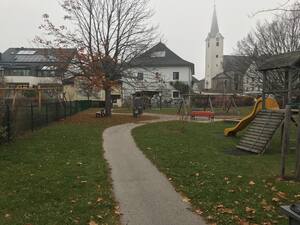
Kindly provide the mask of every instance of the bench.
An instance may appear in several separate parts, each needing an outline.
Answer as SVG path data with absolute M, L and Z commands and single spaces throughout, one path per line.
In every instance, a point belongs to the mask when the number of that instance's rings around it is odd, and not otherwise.
M 105 109 L 101 109 L 100 111 L 96 112 L 96 118 L 100 118 L 105 117 Z
M 207 111 L 199 111 L 193 110 L 191 113 L 191 117 L 192 119 L 196 119 L 198 117 L 206 117 L 210 120 L 214 120 L 215 114 L 213 112 Z

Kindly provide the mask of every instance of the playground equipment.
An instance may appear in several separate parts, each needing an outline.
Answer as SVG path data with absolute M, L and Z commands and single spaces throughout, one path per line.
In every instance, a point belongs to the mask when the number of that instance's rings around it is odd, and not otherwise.
M 224 131 L 224 135 L 228 137 L 229 136 L 234 136 L 239 132 L 246 128 L 255 118 L 258 113 L 263 110 L 262 109 L 263 99 L 261 98 L 259 98 L 256 103 L 251 113 L 240 121 L 235 127 L 231 128 L 226 128 Z M 272 98 L 267 98 L 266 101 L 266 109 L 269 110 L 278 110 L 279 108 L 279 106 L 276 100 Z
M 194 119 L 198 117 L 206 117 L 210 120 L 212 121 L 215 117 L 215 111 L 214 98 L 218 98 L 217 97 L 222 99 L 222 106 L 224 113 L 227 113 L 233 108 L 237 115 L 241 114 L 240 113 L 235 101 L 236 95 L 234 94 L 211 93 L 210 93 L 203 93 L 199 94 L 187 94 L 183 95 L 183 97 L 180 101 L 177 114 L 180 115 L 182 120 L 188 120 L 189 118 Z M 192 108 L 191 98 L 200 98 L 202 101 L 201 108 Z M 187 99 L 189 99 L 188 103 Z

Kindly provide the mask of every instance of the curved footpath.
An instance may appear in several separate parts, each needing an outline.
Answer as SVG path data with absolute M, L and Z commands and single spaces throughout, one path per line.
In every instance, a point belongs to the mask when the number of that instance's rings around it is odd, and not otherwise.
M 183 201 L 179 193 L 177 193 L 167 179 L 144 155 L 138 148 L 135 143 L 131 134 L 131 130 L 146 123 L 138 124 L 128 124 L 112 127 L 103 132 L 105 157 L 109 164 L 111 169 L 114 193 L 117 200 L 120 206 L 121 218 L 122 225 L 204 225 L 206 224 L 201 217 L 190 211 L 191 206 Z M 176 120 L 176 116 L 165 116 L 161 115 L 159 120 L 151 121 L 154 122 Z

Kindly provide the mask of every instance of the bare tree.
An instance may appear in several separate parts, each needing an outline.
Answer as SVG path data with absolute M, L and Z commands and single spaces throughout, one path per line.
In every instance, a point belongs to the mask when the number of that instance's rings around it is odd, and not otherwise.
M 256 70 L 259 65 L 266 60 L 269 56 L 292 52 L 300 50 L 300 5 L 296 2 L 293 6 L 295 10 L 282 12 L 275 17 L 272 21 L 265 21 L 262 23 L 258 23 L 255 29 L 248 34 L 244 39 L 238 42 L 237 47 L 239 54 L 249 56 L 245 59 L 254 65 L 249 69 L 248 74 L 249 78 L 259 85 L 262 83 L 262 75 Z M 268 85 L 274 90 L 283 88 L 285 84 L 283 71 L 272 72 L 272 76 L 269 76 Z M 299 74 L 295 74 L 295 81 Z
M 75 76 L 85 77 L 90 81 L 91 85 L 105 90 L 106 113 L 109 117 L 111 114 L 111 95 L 112 87 L 125 75 L 127 70 L 131 67 L 131 62 L 152 45 L 156 37 L 155 32 L 156 28 L 149 24 L 149 19 L 152 17 L 153 13 L 149 6 L 149 0 L 64 0 L 61 5 L 66 14 L 64 17 L 66 24 L 72 25 L 53 25 L 48 14 L 44 14 L 44 22 L 41 28 L 49 36 L 45 38 L 37 37 L 36 41 L 42 44 L 49 46 L 69 47 L 78 49 L 78 53 L 74 62 L 76 69 L 70 72 Z
M 266 13 L 275 13 L 282 12 L 295 11 L 299 11 L 299 7 L 294 8 L 296 7 L 294 7 L 297 3 L 299 6 L 300 2 L 299 0 L 285 0 L 285 1 L 279 4 L 278 5 L 277 7 L 266 9 L 260 10 L 252 14 L 254 15 L 251 16 L 255 16 L 259 14 Z

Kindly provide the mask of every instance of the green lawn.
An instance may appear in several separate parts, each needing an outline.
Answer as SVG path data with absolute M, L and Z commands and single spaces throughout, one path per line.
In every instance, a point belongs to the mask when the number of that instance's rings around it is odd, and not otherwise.
M 119 224 L 118 211 L 112 195 L 108 166 L 103 157 L 102 140 L 101 136 L 104 129 L 113 125 L 135 121 L 129 116 L 114 116 L 110 119 L 95 119 L 95 110 L 90 110 L 79 114 L 63 122 L 55 123 L 48 127 L 25 135 L 11 144 L 0 146 L 0 177 L 1 181 L 0 188 L 0 225 L 74 225 L 78 224 L 87 225 L 93 220 L 98 224 Z
M 270 150 L 263 156 L 244 154 L 236 155 L 235 145 L 239 142 L 239 138 L 227 138 L 223 136 L 223 128 L 233 126 L 229 123 L 216 123 L 206 124 L 175 122 L 152 124 L 137 128 L 133 132 L 135 139 L 142 150 L 158 167 L 164 173 L 168 176 L 178 191 L 182 193 L 189 198 L 196 211 L 212 223 L 215 222 L 220 225 L 243 224 L 278 224 L 283 225 L 287 224 L 287 220 L 278 211 L 278 205 L 300 201 L 300 184 L 293 181 L 282 181 L 278 180 L 280 158 L 279 149 L 280 143 L 278 134 L 273 142 Z M 288 172 L 291 176 L 295 165 L 295 157 L 292 153 L 288 159 Z M 296 141 L 293 136 L 293 144 Z

